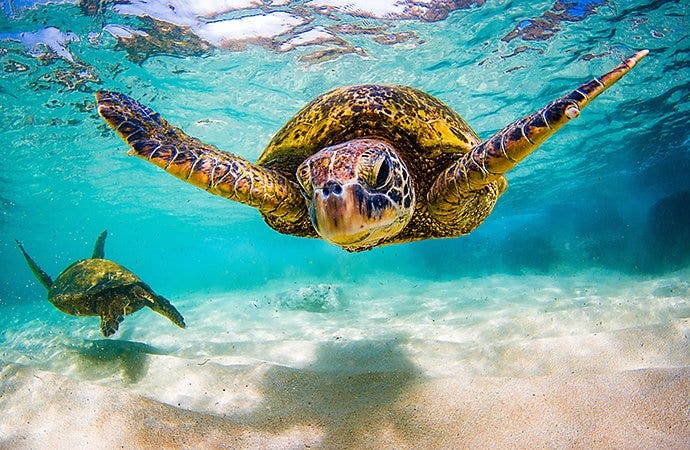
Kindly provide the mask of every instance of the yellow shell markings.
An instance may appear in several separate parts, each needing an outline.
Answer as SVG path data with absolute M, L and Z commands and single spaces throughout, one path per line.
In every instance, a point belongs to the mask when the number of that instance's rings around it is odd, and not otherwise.
M 411 220 L 402 232 L 385 243 L 398 243 L 421 239 L 459 235 L 458 228 L 439 223 L 429 215 L 424 195 L 441 172 L 460 154 L 464 154 L 480 143 L 480 138 L 460 115 L 438 99 L 420 90 L 408 86 L 386 85 L 361 85 L 334 89 L 318 97 L 305 106 L 282 128 L 278 131 L 256 163 L 272 169 L 292 178 L 298 165 L 308 157 L 326 147 L 357 138 L 371 137 L 389 142 L 399 153 L 408 166 L 416 192 L 421 196 Z M 482 221 L 490 212 L 497 195 L 492 195 L 495 189 L 487 188 L 468 197 L 468 204 L 477 203 L 479 214 L 476 220 L 466 221 L 472 228 Z M 464 227 L 463 232 L 471 228 Z M 270 218 L 265 218 L 270 225 Z
M 454 224 L 441 224 L 429 214 L 425 195 L 439 174 L 460 154 L 465 154 L 480 143 L 480 138 L 460 115 L 438 99 L 420 90 L 408 86 L 364 85 L 334 89 L 315 99 L 300 110 L 273 138 L 257 162 L 287 175 L 293 173 L 302 161 L 323 148 L 356 138 L 371 137 L 389 142 L 399 153 L 406 163 L 419 199 L 412 218 L 403 231 L 385 243 L 397 243 L 436 237 L 456 236 L 468 232 L 479 224 L 491 211 L 499 190 L 492 186 L 468 195 L 466 199 L 468 205 L 475 205 L 461 213 L 464 226 L 460 229 Z M 470 208 L 476 213 L 473 217 L 468 217 Z
M 96 259 L 90 258 L 75 262 L 63 271 L 54 282 L 50 290 L 49 295 L 76 293 L 94 293 L 104 289 L 111 288 L 117 284 L 124 285 L 143 281 L 133 273 L 122 266 L 112 261 L 105 259 Z
M 82 316 L 94 316 L 102 315 L 104 307 L 109 304 L 114 306 L 114 310 L 123 316 L 130 314 L 143 307 L 145 303 L 137 304 L 138 299 L 129 297 L 131 287 L 136 284 L 146 286 L 140 278 L 117 263 L 106 259 L 91 258 L 75 262 L 62 272 L 53 283 L 49 290 L 48 297 L 52 304 L 65 313 Z
M 420 154 L 430 159 L 442 152 L 467 152 L 481 140 L 459 115 L 439 100 L 417 89 L 405 86 L 363 85 L 335 89 L 318 97 L 304 107 L 275 135 L 256 163 L 272 167 L 276 164 L 282 168 L 284 161 L 295 167 L 305 159 L 325 147 L 359 137 L 374 137 L 388 141 L 407 158 Z

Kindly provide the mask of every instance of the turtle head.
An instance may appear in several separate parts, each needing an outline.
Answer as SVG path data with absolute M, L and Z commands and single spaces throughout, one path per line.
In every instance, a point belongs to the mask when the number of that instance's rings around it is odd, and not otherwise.
M 369 249 L 397 235 L 411 219 L 415 204 L 415 195 L 410 173 L 395 149 L 384 141 L 373 139 L 357 139 L 322 149 L 304 161 L 297 169 L 297 178 L 307 202 L 311 220 L 318 234 L 325 240 L 350 251 L 357 251 Z

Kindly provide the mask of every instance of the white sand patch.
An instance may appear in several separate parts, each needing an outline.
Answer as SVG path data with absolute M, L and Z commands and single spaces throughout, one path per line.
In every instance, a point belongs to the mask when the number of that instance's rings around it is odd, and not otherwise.
M 297 34 L 279 46 L 279 50 L 284 52 L 293 50 L 299 46 L 322 44 L 331 41 L 340 41 L 340 39 L 335 35 L 322 26 L 317 26 L 313 28 Z
M 113 5 L 113 10 L 122 15 L 146 16 L 181 26 L 199 25 L 201 18 L 213 18 L 231 11 L 254 8 L 262 6 L 263 2 L 259 0 L 206 0 L 202 1 L 186 0 L 167 0 L 163 1 L 147 0 L 132 0 L 126 3 Z
M 108 24 L 103 27 L 103 31 L 107 32 L 115 37 L 130 38 L 136 35 L 141 36 L 147 36 L 149 35 L 145 32 L 128 27 L 123 25 L 115 24 Z
M 403 371 L 387 374 L 371 373 L 353 377 L 269 367 L 243 373 L 241 384 L 218 377 L 208 394 L 223 390 L 247 391 L 256 396 L 253 408 L 237 408 L 228 403 L 222 413 L 211 414 L 160 403 L 123 391 L 82 382 L 19 365 L 0 363 L 0 409 L 0 433 L 7 448 L 315 448 L 515 448 L 590 447 L 593 443 L 604 448 L 685 448 L 690 437 L 687 414 L 690 368 L 627 371 L 601 375 L 562 375 L 526 378 L 484 378 L 425 380 Z
M 674 444 L 687 437 L 684 405 L 688 383 L 690 320 L 690 285 L 687 271 L 652 280 L 591 272 L 571 277 L 501 276 L 443 281 L 396 279 L 395 283 L 374 279 L 328 285 L 304 280 L 276 280 L 253 290 L 172 297 L 171 302 L 182 312 L 189 327 L 181 331 L 162 317 L 145 309 L 127 317 L 113 339 L 100 337 L 97 319 L 64 316 L 47 303 L 24 313 L 31 320 L 3 322 L 0 360 L 29 365 L 32 369 L 9 365 L 0 374 L 0 407 L 13 413 L 0 421 L 0 432 L 35 444 L 80 445 L 95 436 L 100 440 L 112 425 L 150 446 L 168 445 L 172 425 L 176 445 L 278 445 L 407 447 L 420 440 L 414 430 L 437 429 L 439 434 L 423 435 L 433 447 L 448 447 L 469 440 L 479 446 L 494 439 L 515 445 L 526 435 L 545 446 L 602 439 L 613 446 L 652 441 Z M 89 432 L 69 434 L 68 418 Z M 65 375 L 72 379 L 39 372 L 35 368 Z M 228 432 L 242 441 L 227 443 Z M 72 412 L 78 402 L 90 409 Z M 105 427 L 100 431 L 89 428 L 94 422 Z M 345 301 L 332 302 L 333 291 Z M 275 301 L 294 296 L 300 301 Z M 167 431 L 154 433 L 163 422 Z M 323 309 L 324 298 L 331 307 Z
M 228 366 L 266 363 L 299 369 L 334 364 L 333 370 L 345 370 L 344 363 L 323 358 L 324 348 L 336 353 L 356 349 L 358 358 L 354 368 L 388 370 L 381 345 L 394 347 L 408 362 L 430 377 L 442 377 L 454 373 L 470 376 L 535 376 L 574 370 L 579 373 L 690 365 L 690 355 L 684 350 L 690 330 L 690 284 L 684 281 L 684 274 L 652 280 L 602 276 L 591 273 L 578 277 L 500 276 L 442 282 L 396 280 L 396 284 L 372 282 L 332 284 L 280 281 L 249 291 L 185 296 L 170 299 L 185 317 L 188 329 L 178 329 L 163 317 L 145 309 L 127 317 L 106 349 L 113 366 L 104 372 L 83 362 L 93 352 L 91 341 L 101 341 L 97 318 L 75 318 L 60 313 L 46 302 L 36 319 L 18 324 L 5 324 L 2 358 L 62 373 L 86 374 L 91 379 L 118 384 L 134 376 L 121 366 L 141 352 L 149 362 L 168 355 L 196 362 Z M 154 348 L 127 347 L 127 340 Z
M 269 39 L 288 33 L 297 27 L 306 23 L 307 19 L 284 12 L 274 12 L 268 14 L 249 16 L 236 19 L 231 19 L 199 24 L 192 27 L 193 31 L 202 38 L 216 46 L 232 46 L 239 42 Z
M 368 0 L 310 0 L 306 5 L 322 13 L 330 13 L 334 11 L 350 15 L 383 19 L 388 18 L 414 18 L 422 16 L 428 9 L 428 5 L 432 3 L 432 0 L 413 1 L 407 0 L 378 0 L 374 1 Z

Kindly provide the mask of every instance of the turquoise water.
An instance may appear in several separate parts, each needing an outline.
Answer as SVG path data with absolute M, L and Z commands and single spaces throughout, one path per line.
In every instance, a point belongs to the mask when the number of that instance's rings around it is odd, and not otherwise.
M 182 361 L 209 361 L 223 368 L 266 362 L 279 366 L 341 372 L 391 370 L 427 376 L 521 376 L 550 374 L 571 366 L 585 372 L 689 364 L 686 352 L 690 262 L 690 72 L 687 4 L 682 1 L 568 2 L 464 1 L 430 8 L 362 12 L 360 2 L 333 2 L 328 15 L 320 2 L 258 2 L 239 10 L 207 12 L 207 17 L 185 10 L 182 1 L 148 11 L 161 22 L 138 17 L 125 5 L 106 2 L 89 14 L 86 6 L 69 2 L 4 1 L 0 24 L 0 116 L 3 156 L 0 168 L 0 325 L 1 359 L 120 388 L 174 405 L 180 398 L 159 384 L 156 369 L 186 370 Z M 509 187 L 488 219 L 469 236 L 383 247 L 353 255 L 323 241 L 282 235 L 269 228 L 254 209 L 203 192 L 126 153 L 126 147 L 96 114 L 94 94 L 97 89 L 118 90 L 146 103 L 189 134 L 253 162 L 276 131 L 309 100 L 334 87 L 366 83 L 406 84 L 436 95 L 461 114 L 483 139 L 586 81 L 615 67 L 624 57 L 645 48 L 650 55 L 507 176 Z M 44 289 L 32 276 L 13 240 L 18 239 L 53 278 L 70 263 L 91 254 L 94 240 L 107 228 L 106 256 L 129 268 L 179 308 L 189 325 L 184 331 L 146 310 L 126 318 L 112 342 L 139 343 L 145 347 L 99 349 L 98 319 L 65 316 L 46 302 Z M 225 31 L 225 41 L 209 31 L 208 23 L 278 13 L 287 26 L 276 32 L 259 27 L 259 39 L 237 26 Z M 628 334 L 643 327 L 657 352 L 638 354 Z M 198 385 L 182 407 L 217 413 Z M 328 32 L 328 41 L 297 46 L 294 37 L 306 31 Z M 572 352 L 572 336 L 583 336 L 579 344 L 601 350 L 590 359 Z M 218 394 L 221 404 L 231 410 L 239 400 Z M 135 36 L 143 30 L 149 38 L 132 43 L 116 36 Z M 205 374 L 198 379 L 215 380 L 216 374 Z

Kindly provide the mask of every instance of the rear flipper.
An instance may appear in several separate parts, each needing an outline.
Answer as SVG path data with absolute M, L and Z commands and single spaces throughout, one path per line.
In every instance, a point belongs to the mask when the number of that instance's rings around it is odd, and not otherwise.
M 100 326 L 103 337 L 109 337 L 113 335 L 118 329 L 120 323 L 124 320 L 124 316 L 111 312 L 104 312 L 101 316 L 101 322 Z
M 155 301 L 152 303 L 147 303 L 147 305 L 154 311 L 166 317 L 179 327 L 184 328 L 186 327 L 183 316 L 179 312 L 168 300 L 161 296 L 155 294 Z
M 99 236 L 95 244 L 93 253 L 92 258 L 96 258 L 101 259 L 105 258 L 104 253 L 104 248 L 105 240 L 107 236 L 107 230 L 104 230 Z

